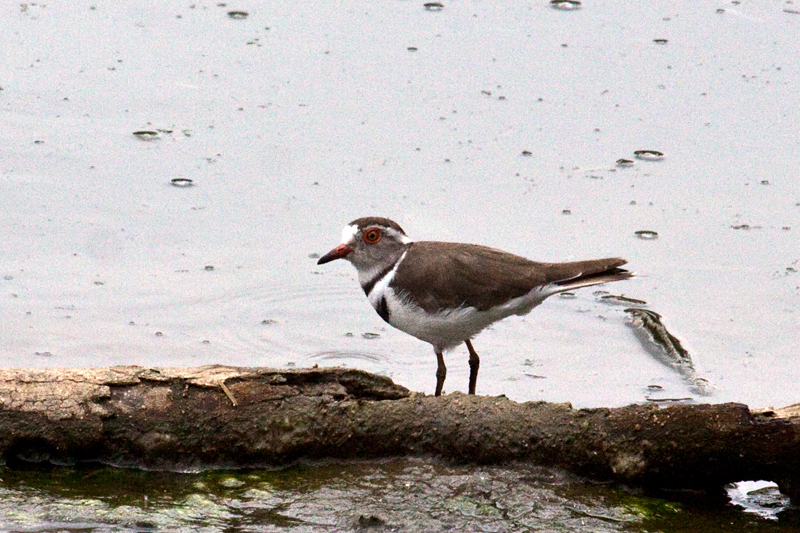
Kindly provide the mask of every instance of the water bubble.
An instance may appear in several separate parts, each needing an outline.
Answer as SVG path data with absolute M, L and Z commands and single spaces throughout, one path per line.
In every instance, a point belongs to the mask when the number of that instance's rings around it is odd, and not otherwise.
M 229 13 L 228 11 L 228 16 L 232 19 L 238 20 L 242 20 L 247 18 L 249 14 L 247 12 L 241 11 L 230 11 Z
M 563 299 L 574 299 L 577 297 L 575 293 L 571 292 L 563 292 L 559 294 L 559 297 Z
M 411 46 L 407 47 L 407 49 L 409 52 L 413 52 L 418 51 L 418 48 L 414 46 Z
M 204 270 L 209 271 L 214 271 L 215 269 L 216 268 L 212 265 L 206 265 L 204 268 Z
M 157 331 L 156 333 L 155 331 L 155 336 L 159 337 L 163 337 L 163 333 L 159 331 Z
M 628 159 L 622 158 L 621 158 L 616 161 L 616 165 L 619 167 L 628 167 L 633 165 L 634 163 L 633 161 Z
M 141 130 L 133 132 L 133 135 L 139 139 L 145 141 L 149 141 L 154 140 L 159 138 L 159 135 L 157 131 L 149 130 Z
M 550 4 L 552 8 L 565 11 L 576 10 L 581 8 L 581 2 L 577 0 L 551 0 Z
M 664 155 L 663 153 L 655 150 L 636 150 L 634 153 L 637 159 L 654 161 L 663 159 Z
M 176 187 L 184 188 L 193 186 L 193 180 L 188 178 L 174 178 L 171 180 L 171 184 Z
M 658 238 L 658 233 L 654 231 L 650 230 L 639 230 L 635 231 L 635 235 L 639 238 L 645 240 L 653 240 Z
M 428 2 L 424 4 L 424 6 L 425 10 L 435 12 L 442 11 L 444 7 L 443 3 L 437 2 Z

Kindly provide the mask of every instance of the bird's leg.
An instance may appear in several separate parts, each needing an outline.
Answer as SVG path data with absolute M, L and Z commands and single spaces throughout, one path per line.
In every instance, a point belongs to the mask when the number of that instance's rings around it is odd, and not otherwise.
M 469 352 L 469 361 L 470 371 L 469 386 L 468 393 L 474 395 L 475 393 L 478 372 L 480 364 L 480 360 L 478 355 L 474 349 L 470 340 L 468 338 L 465 342 Z
M 441 396 L 442 390 L 446 375 L 446 367 L 445 365 L 442 351 L 438 350 L 436 351 L 437 361 L 437 369 L 436 373 L 437 381 L 435 396 Z

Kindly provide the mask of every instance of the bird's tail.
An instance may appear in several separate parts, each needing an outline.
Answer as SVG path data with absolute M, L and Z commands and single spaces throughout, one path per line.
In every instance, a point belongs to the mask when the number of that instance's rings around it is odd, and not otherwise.
M 555 292 L 562 292 L 575 289 L 609 282 L 626 280 L 634 277 L 634 273 L 620 267 L 628 262 L 618 257 L 594 260 L 553 264 L 547 273 L 551 284 L 560 288 Z

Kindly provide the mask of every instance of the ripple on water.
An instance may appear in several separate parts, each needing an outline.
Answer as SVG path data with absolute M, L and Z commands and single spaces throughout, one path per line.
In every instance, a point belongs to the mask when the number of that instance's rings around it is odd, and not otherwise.
M 390 358 L 385 355 L 367 352 L 351 351 L 330 350 L 308 354 L 307 357 L 312 360 L 339 361 L 364 361 L 370 363 L 376 363 L 389 362 Z
M 568 11 L 577 10 L 581 8 L 581 2 L 577 0 L 551 0 L 550 4 L 552 8 L 557 10 Z
M 665 157 L 663 153 L 655 150 L 644 149 L 634 151 L 635 157 L 641 160 L 656 161 L 661 160 Z

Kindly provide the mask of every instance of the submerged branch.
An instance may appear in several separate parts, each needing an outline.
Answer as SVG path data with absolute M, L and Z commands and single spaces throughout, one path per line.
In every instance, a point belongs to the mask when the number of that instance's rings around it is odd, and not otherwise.
M 522 460 L 564 468 L 581 475 L 650 487 L 712 489 L 740 480 L 757 479 L 776 481 L 784 493 L 800 498 L 800 409 L 755 414 L 742 404 L 657 406 L 637 405 L 611 409 L 573 409 L 570 405 L 541 402 L 517 403 L 502 397 L 467 396 L 456 392 L 439 398 L 413 393 L 383 377 L 348 369 L 281 370 L 214 366 L 190 369 L 125 367 L 86 369 L 0 370 L 0 459 L 11 465 L 26 461 L 65 464 L 87 461 L 150 469 L 189 470 L 283 465 L 301 459 L 385 457 L 407 455 L 435 455 L 458 461 L 493 463 Z

